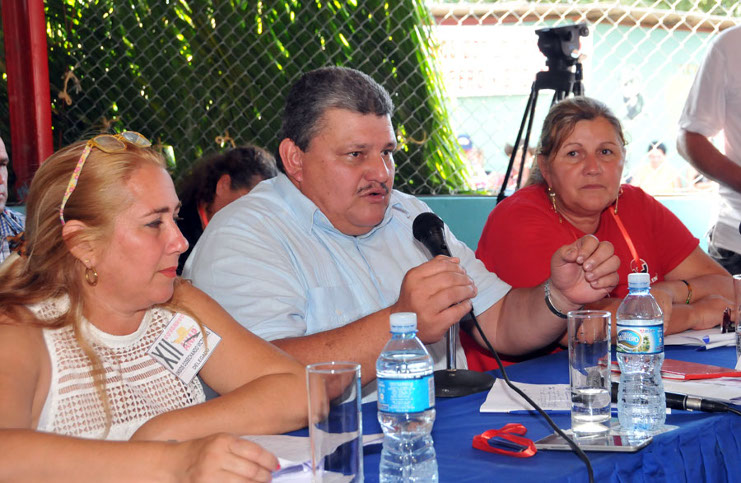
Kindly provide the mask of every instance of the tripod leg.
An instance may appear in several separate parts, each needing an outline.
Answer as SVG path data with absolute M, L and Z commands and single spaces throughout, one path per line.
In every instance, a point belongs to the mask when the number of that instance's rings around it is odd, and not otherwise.
M 575 96 L 584 96 L 584 90 L 582 81 L 583 77 L 582 65 L 580 62 L 576 62 L 575 67 L 575 80 L 572 87 L 572 91 Z
M 559 102 L 569 96 L 569 91 L 560 90 L 556 90 L 554 94 L 554 96 L 551 105 L 552 107 L 555 103 Z
M 532 124 L 532 115 L 536 101 L 537 93 L 536 82 L 533 82 L 526 106 L 523 115 L 514 146 L 504 178 L 497 197 L 497 203 L 501 202 L 505 197 L 505 192 L 511 173 L 514 163 L 518 147 L 522 138 L 522 134 L 526 123 L 528 123 L 528 131 L 526 135 L 529 138 L 530 127 Z M 529 124 L 528 119 L 530 119 Z
M 520 162 L 518 176 L 516 184 L 516 189 L 520 188 L 522 180 L 523 168 L 524 167 L 527 150 L 530 142 L 530 136 L 532 132 L 532 127 L 535 115 L 534 117 L 539 91 L 536 86 L 533 98 L 530 108 L 527 130 L 526 131 L 524 140 L 522 144 L 522 154 L 520 158 Z M 515 147 L 514 151 L 516 151 L 519 146 L 519 142 Z

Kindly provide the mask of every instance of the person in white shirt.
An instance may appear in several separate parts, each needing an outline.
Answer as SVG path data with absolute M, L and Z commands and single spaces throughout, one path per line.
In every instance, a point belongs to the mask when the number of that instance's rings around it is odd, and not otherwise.
M 741 221 L 741 48 L 741 25 L 725 30 L 713 40 L 698 72 L 685 104 L 679 123 L 680 130 L 677 141 L 678 152 L 708 178 L 718 182 L 721 201 L 715 226 L 712 230 L 708 250 L 709 254 L 732 274 L 741 273 L 741 236 L 739 232 Z M 715 147 L 711 139 L 722 131 L 725 139 L 724 152 Z

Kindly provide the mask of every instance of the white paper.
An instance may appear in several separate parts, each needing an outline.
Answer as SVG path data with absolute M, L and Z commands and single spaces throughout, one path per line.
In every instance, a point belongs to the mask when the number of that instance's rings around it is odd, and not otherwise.
M 732 377 L 730 378 L 719 378 L 696 380 L 675 380 L 663 379 L 664 387 L 665 391 L 668 392 L 689 395 L 718 400 L 722 402 L 737 404 L 741 403 L 741 378 Z
M 735 346 L 735 333 L 721 333 L 719 327 L 701 330 L 690 330 L 677 334 L 665 336 L 664 345 L 683 345 L 704 346 L 705 349 L 710 349 L 718 347 Z
M 514 382 L 512 383 L 526 394 L 544 410 L 559 410 L 570 411 L 571 407 L 570 389 L 568 384 L 543 385 Z M 497 379 L 489 392 L 485 401 L 480 408 L 480 412 L 506 412 L 522 410 L 533 410 L 535 409 L 513 390 L 501 379 Z
M 281 469 L 273 474 L 273 481 L 286 482 L 296 482 L 311 481 L 311 449 L 309 437 L 278 435 L 246 435 L 241 437 L 254 442 L 272 453 L 278 458 Z M 323 441 L 325 454 L 329 454 L 342 444 L 354 438 L 354 433 L 346 433 L 327 435 L 326 432 Z M 383 433 L 363 435 L 363 447 L 382 442 Z M 348 481 L 346 475 L 326 472 L 321 480 L 329 482 L 337 482 Z

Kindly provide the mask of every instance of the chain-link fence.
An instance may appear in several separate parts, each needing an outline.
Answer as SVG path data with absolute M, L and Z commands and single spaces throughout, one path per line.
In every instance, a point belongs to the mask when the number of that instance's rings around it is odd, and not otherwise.
M 661 174 L 671 173 L 672 181 L 645 185 L 655 194 L 684 191 L 708 186 L 698 182 L 698 175 L 674 150 L 679 115 L 696 72 L 712 37 L 725 28 L 741 23 L 741 5 L 734 1 L 707 1 L 693 0 L 680 2 L 642 1 L 599 3 L 556 2 L 511 2 L 430 4 L 430 9 L 438 25 L 436 31 L 441 47 L 441 63 L 449 97 L 454 129 L 466 150 L 477 186 L 493 193 L 499 190 L 536 72 L 545 68 L 546 57 L 538 50 L 535 29 L 585 22 L 589 28 L 589 35 L 581 39 L 585 94 L 604 101 L 621 119 L 629 141 L 625 177 L 636 184 L 649 163 L 649 145 L 663 145 L 669 168 Z M 530 142 L 530 149 L 536 148 L 540 125 L 547 111 L 552 92 L 545 91 L 540 97 Z M 511 177 L 509 187 L 515 183 Z
M 398 183 L 410 192 L 421 186 L 428 191 L 449 192 L 466 189 L 464 159 L 453 134 L 439 88 L 441 82 L 430 62 L 434 59 L 429 33 L 432 20 L 425 6 L 416 0 L 390 3 L 374 0 L 362 2 L 322 2 L 225 0 L 216 3 L 209 0 L 103 0 L 82 3 L 69 0 L 47 0 L 46 6 L 49 28 L 50 72 L 56 145 L 63 145 L 101 130 L 133 129 L 151 137 L 155 144 L 164 146 L 176 173 L 202 155 L 236 144 L 255 143 L 273 152 L 277 146 L 282 104 L 289 85 L 304 71 L 328 65 L 341 65 L 360 69 L 386 85 L 396 103 L 395 123 L 401 142 Z
M 713 34 L 741 21 L 741 9 L 734 0 L 683 0 L 677 3 L 638 1 L 608 4 L 540 1 L 523 2 L 425 3 L 420 0 L 345 2 L 165 0 L 46 0 L 55 148 L 100 131 L 131 129 L 141 131 L 164 149 L 176 174 L 200 156 L 238 144 L 253 143 L 275 150 L 285 90 L 302 71 L 326 65 L 342 65 L 363 70 L 389 89 L 398 108 L 393 119 L 402 143 L 397 158 L 397 188 L 416 194 L 497 191 L 508 160 L 507 145 L 513 144 L 535 73 L 545 67 L 545 57 L 537 50 L 536 28 L 586 22 L 591 33 L 582 39 L 585 93 L 605 101 L 623 120 L 631 142 L 626 173 L 641 163 L 651 140 L 663 141 L 677 170 L 686 167 L 672 150 L 678 116 L 696 69 Z M 3 81 L 0 87 L 0 131 L 8 140 L 6 83 L 3 64 Z M 535 138 L 548 101 L 541 101 L 533 130 Z

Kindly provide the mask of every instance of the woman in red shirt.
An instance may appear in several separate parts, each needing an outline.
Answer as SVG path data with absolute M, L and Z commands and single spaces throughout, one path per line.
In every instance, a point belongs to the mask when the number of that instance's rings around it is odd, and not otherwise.
M 614 312 L 627 292 L 627 275 L 631 272 L 648 272 L 651 276 L 652 290 L 665 315 L 665 334 L 710 327 L 720 324 L 724 309 L 733 305 L 733 285 L 731 276 L 699 247 L 699 242 L 667 208 L 639 188 L 620 184 L 625 159 L 625 140 L 620 122 L 603 103 L 586 97 L 567 98 L 553 106 L 545 120 L 539 143 L 537 163 L 526 186 L 496 206 L 487 220 L 476 253 L 489 269 L 515 288 L 539 285 L 548 277 L 550 256 L 557 248 L 587 234 L 611 242 L 621 261 L 618 284 L 609 297 L 589 307 Z M 497 367 L 495 361 L 472 344 L 464 344 L 471 369 L 491 369 Z

